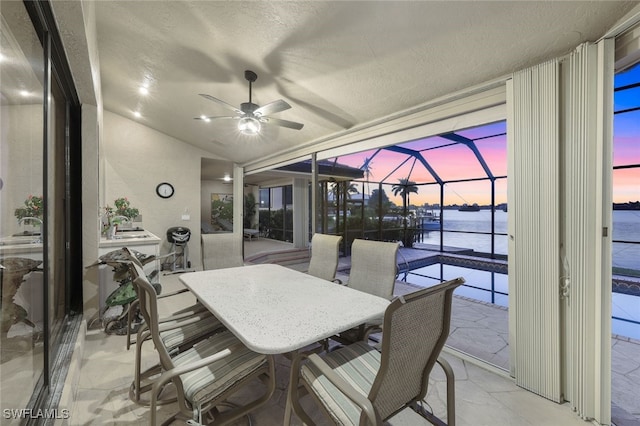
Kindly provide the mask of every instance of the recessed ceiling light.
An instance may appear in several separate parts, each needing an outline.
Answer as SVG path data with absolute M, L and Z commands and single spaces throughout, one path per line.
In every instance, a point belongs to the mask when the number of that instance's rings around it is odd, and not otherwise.
M 147 87 L 141 86 L 139 89 L 139 93 L 143 95 L 147 95 L 149 92 L 149 91 Z
M 141 117 L 141 113 L 139 111 L 135 111 L 134 114 L 134 115 L 136 118 L 140 118 Z
M 225 175 L 223 178 L 224 181 L 227 182 L 231 181 L 231 177 L 229 175 Z
M 20 93 L 21 96 L 25 97 L 29 96 L 29 92 L 25 90 L 21 90 Z

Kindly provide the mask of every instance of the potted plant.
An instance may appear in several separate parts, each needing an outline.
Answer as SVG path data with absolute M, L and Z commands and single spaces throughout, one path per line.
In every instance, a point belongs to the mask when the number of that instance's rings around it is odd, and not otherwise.
M 28 225 L 39 228 L 42 224 L 43 214 L 43 197 L 39 196 L 29 195 L 24 202 L 24 205 L 16 209 L 14 213 L 20 224 Z M 33 230 L 33 234 L 40 234 L 40 229 Z
M 253 193 L 247 193 L 244 198 L 244 214 L 243 227 L 247 229 L 253 228 L 253 221 L 256 211 L 257 203 L 255 197 Z
M 125 197 L 119 197 L 114 202 L 115 208 L 108 206 L 104 207 L 103 222 L 103 231 L 106 235 L 107 239 L 111 239 L 115 236 L 116 228 L 125 220 L 131 223 L 139 214 L 139 210 L 137 208 L 131 207 L 130 201 Z

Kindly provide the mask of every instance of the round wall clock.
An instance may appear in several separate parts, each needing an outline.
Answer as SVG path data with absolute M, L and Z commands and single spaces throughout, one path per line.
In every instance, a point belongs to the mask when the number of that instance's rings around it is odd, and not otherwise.
M 162 198 L 170 198 L 174 193 L 174 188 L 170 183 L 164 182 L 157 185 L 156 190 L 157 195 L 161 197 Z

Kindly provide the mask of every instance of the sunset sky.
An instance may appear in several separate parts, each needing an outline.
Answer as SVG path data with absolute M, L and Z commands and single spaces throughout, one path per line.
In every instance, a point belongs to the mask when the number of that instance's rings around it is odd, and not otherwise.
M 391 189 L 402 177 L 418 183 L 434 183 L 435 179 L 423 165 L 411 156 L 386 150 L 373 150 L 341 157 L 336 161 L 359 169 L 370 158 L 370 182 L 385 182 L 384 189 L 388 197 L 398 206 L 403 202 L 400 197 L 394 197 Z M 486 177 L 487 176 L 474 154 L 467 146 L 438 136 L 402 144 L 402 147 L 421 152 L 424 158 L 443 181 L 451 181 Z M 474 141 L 494 176 L 498 177 L 507 175 L 506 121 L 455 132 Z M 614 166 L 640 164 L 640 110 L 614 116 Z M 445 205 L 469 203 L 490 204 L 490 182 L 486 181 L 449 183 L 445 185 Z M 613 170 L 614 187 L 613 202 L 640 201 L 640 168 Z M 614 94 L 614 112 L 640 106 L 640 87 L 620 92 Z M 439 185 L 419 185 L 418 194 L 410 194 L 410 202 L 417 205 L 440 203 Z M 640 82 L 640 63 L 630 70 L 615 77 L 615 88 Z M 496 184 L 496 204 L 507 202 L 507 185 L 505 179 L 497 179 Z M 369 193 L 378 185 L 370 185 L 364 192 Z

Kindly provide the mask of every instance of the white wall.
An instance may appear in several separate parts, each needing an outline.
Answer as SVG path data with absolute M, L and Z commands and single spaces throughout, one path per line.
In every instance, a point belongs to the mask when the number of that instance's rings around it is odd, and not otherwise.
M 0 107 L 0 121 L 2 125 L 0 129 L 1 146 L 0 155 L 0 177 L 4 183 L 0 194 L 0 238 L 25 230 L 20 227 L 14 214 L 16 208 L 22 207 L 26 198 L 30 195 L 43 196 L 43 179 L 42 172 L 43 168 L 42 129 L 42 104 L 33 104 L 29 105 L 7 105 Z
M 100 173 L 99 162 L 100 142 L 100 120 L 101 112 L 99 108 L 86 104 L 82 106 L 82 166 L 82 205 L 83 265 L 89 265 L 97 260 L 99 252 L 100 231 L 99 222 L 99 179 Z M 99 305 L 99 281 L 97 268 L 84 269 L 83 285 L 83 310 L 85 319 L 91 319 L 98 313 Z
M 197 148 L 127 118 L 105 111 L 103 125 L 104 186 L 105 194 L 104 200 L 111 206 L 116 198 L 127 197 L 133 207 L 138 208 L 142 216 L 144 228 L 162 239 L 160 254 L 167 254 L 170 246 L 166 239 L 166 232 L 169 227 L 182 226 L 189 228 L 192 232 L 189 247 L 190 259 L 194 268 L 200 268 L 200 233 L 201 187 L 200 174 L 202 157 L 215 157 L 209 152 Z M 156 186 L 162 182 L 169 182 L 175 187 L 175 195 L 167 200 L 156 196 Z M 189 211 L 190 220 L 182 220 L 182 214 Z

